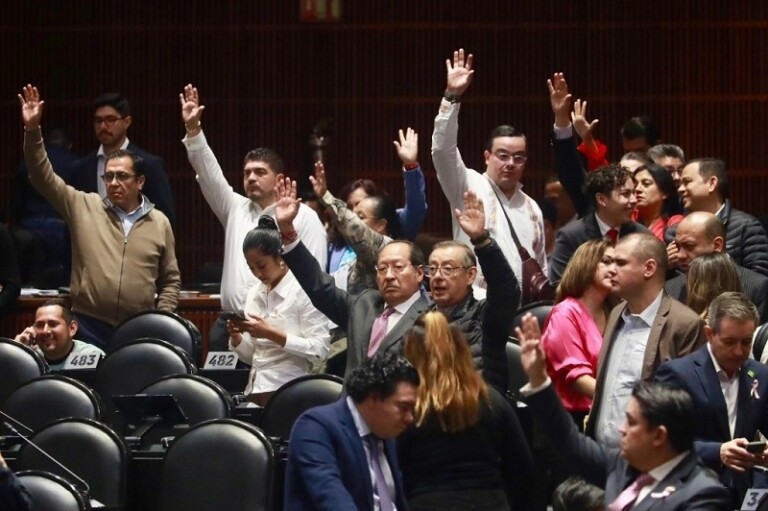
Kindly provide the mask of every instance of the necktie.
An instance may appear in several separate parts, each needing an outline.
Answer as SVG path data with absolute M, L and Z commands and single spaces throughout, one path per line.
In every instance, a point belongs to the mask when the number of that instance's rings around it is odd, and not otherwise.
M 372 328 L 368 352 L 368 357 L 373 357 L 376 353 L 382 342 L 382 341 L 386 334 L 387 330 L 388 319 L 395 311 L 395 309 L 391 307 L 386 307 L 382 313 L 375 319 Z
M 642 488 L 656 481 L 653 477 L 646 473 L 638 476 L 633 483 L 626 488 L 607 508 L 607 511 L 625 511 L 630 510 L 637 499 Z
M 606 236 L 611 242 L 611 243 L 615 244 L 618 238 L 619 232 L 616 228 L 612 228 L 607 231 Z
M 381 467 L 379 448 L 380 441 L 372 434 L 368 434 L 365 438 L 369 448 L 370 460 L 375 475 L 374 488 L 374 492 L 379 498 L 380 511 L 393 511 L 394 507 L 388 486 Z

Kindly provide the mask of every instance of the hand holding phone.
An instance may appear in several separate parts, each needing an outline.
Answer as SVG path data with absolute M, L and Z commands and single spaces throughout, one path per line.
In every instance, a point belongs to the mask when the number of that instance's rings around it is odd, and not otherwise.
M 745 447 L 748 452 L 755 454 L 761 453 L 765 450 L 767 443 L 764 439 L 761 441 L 757 441 L 749 442 Z
M 235 311 L 221 311 L 218 316 L 223 319 L 229 321 L 245 321 L 247 320 L 243 312 Z

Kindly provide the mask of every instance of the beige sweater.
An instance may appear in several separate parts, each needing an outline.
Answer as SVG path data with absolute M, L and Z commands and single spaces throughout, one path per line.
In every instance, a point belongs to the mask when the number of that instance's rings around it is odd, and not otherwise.
M 180 276 L 175 251 L 175 240 L 169 221 L 163 213 L 153 207 L 136 222 L 126 238 L 120 219 L 96 193 L 87 193 L 75 190 L 54 173 L 44 147 L 40 129 L 25 132 L 24 153 L 30 181 L 37 190 L 59 213 L 70 228 L 72 244 L 72 270 L 70 284 L 74 311 L 114 325 L 141 311 L 155 308 L 155 294 L 157 293 L 157 309 L 173 311 L 177 305 L 180 287 Z

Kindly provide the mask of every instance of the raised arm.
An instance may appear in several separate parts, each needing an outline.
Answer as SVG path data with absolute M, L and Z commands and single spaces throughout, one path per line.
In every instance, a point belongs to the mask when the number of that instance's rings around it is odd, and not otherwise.
M 423 173 L 418 162 L 418 135 L 412 128 L 408 127 L 405 134 L 401 128 L 398 133 L 400 139 L 393 142 L 398 155 L 403 164 L 403 173 L 405 189 L 405 206 L 398 212 L 403 236 L 407 239 L 412 240 L 419 234 L 427 212 L 427 201 L 425 191 L 425 182 Z
M 581 158 L 576 148 L 571 121 L 570 95 L 567 82 L 563 73 L 555 73 L 552 78 L 547 80 L 551 106 L 554 116 L 554 131 L 553 144 L 555 155 L 555 169 L 559 180 L 570 197 L 579 217 L 584 216 L 589 210 L 589 203 L 582 190 L 586 174 Z
M 462 203 L 463 192 L 467 189 L 466 167 L 457 148 L 458 124 L 458 118 L 461 97 L 468 88 L 473 78 L 474 73 L 473 64 L 473 55 L 469 54 L 466 58 L 463 48 L 454 52 L 453 61 L 446 59 L 447 77 L 447 85 L 434 126 L 431 149 L 433 162 L 438 179 L 449 202 L 454 207 L 459 207 Z
M 609 164 L 606 158 L 607 150 L 607 146 L 595 138 L 594 132 L 599 120 L 596 119 L 590 123 L 586 118 L 587 100 L 582 101 L 578 98 L 574 103 L 573 111 L 571 114 L 571 118 L 574 129 L 583 142 L 577 148 L 580 153 L 586 158 L 587 170 L 592 171 L 600 167 Z
M 236 203 L 236 198 L 239 196 L 228 183 L 219 164 L 202 131 L 201 118 L 205 106 L 201 105 L 198 90 L 191 84 L 187 84 L 179 96 L 181 108 L 181 117 L 186 130 L 186 136 L 182 141 L 186 148 L 189 161 L 197 175 L 197 179 L 204 197 L 218 219 L 225 227 L 230 210 Z

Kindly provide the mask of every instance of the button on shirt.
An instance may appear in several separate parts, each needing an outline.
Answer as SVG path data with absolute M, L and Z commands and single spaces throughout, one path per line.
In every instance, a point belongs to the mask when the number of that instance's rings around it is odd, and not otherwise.
M 598 442 L 611 447 L 619 447 L 621 436 L 618 429 L 625 419 L 625 412 L 634 384 L 641 379 L 644 356 L 650 332 L 659 309 L 663 294 L 662 290 L 654 301 L 641 314 L 631 314 L 627 306 L 621 315 L 622 325 L 616 332 L 612 340 L 607 362 L 605 383 L 602 390 L 602 404 L 597 417 L 596 438 Z
M 372 465 L 371 454 L 369 450 L 369 442 L 365 442 L 365 437 L 372 433 L 359 412 L 352 398 L 346 396 L 346 403 L 351 413 L 365 453 L 368 465 L 368 470 L 372 488 L 375 486 L 374 482 L 376 479 L 374 469 Z M 380 466 L 383 474 L 393 502 L 393 508 L 397 511 L 395 504 L 396 498 L 396 493 L 393 475 L 383 448 L 383 442 L 378 442 Z M 374 489 L 373 496 L 374 505 L 373 510 L 378 511 L 381 509 L 378 496 Z
M 106 155 L 102 144 L 97 151 L 97 191 L 102 198 L 105 198 L 107 194 L 106 185 L 102 177 L 105 171 Z M 119 150 L 126 150 L 129 143 L 127 136 L 125 140 Z
M 730 435 L 732 440 L 734 437 L 737 413 L 737 409 L 739 386 L 739 380 L 740 370 L 735 371 L 733 376 L 729 377 L 725 371 L 719 365 L 712 352 L 710 344 L 708 342 L 707 347 L 715 369 L 727 408 L 728 420 Z

